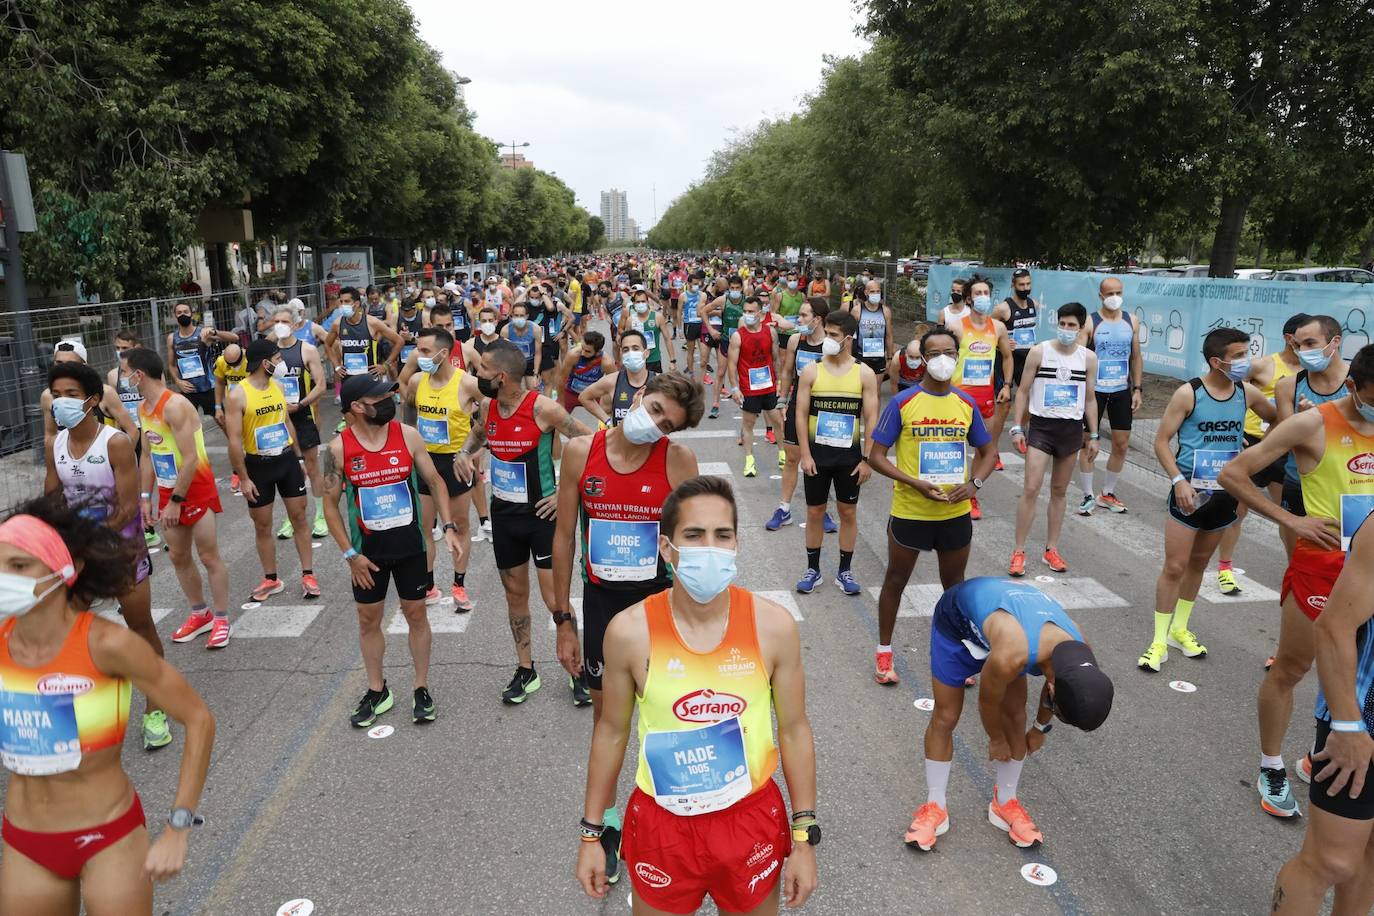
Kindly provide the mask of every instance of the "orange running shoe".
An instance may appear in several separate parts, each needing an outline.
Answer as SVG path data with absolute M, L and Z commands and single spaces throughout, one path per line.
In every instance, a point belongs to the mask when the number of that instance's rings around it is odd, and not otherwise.
M 905 841 L 908 846 L 929 852 L 935 845 L 937 838 L 949 830 L 949 818 L 945 808 L 933 802 L 927 802 L 914 813 L 914 819 L 905 835 Z
M 231 626 L 227 617 L 213 617 L 210 634 L 207 641 L 206 648 L 211 650 L 223 648 L 228 644 L 231 632 Z
M 885 685 L 895 685 L 901 682 L 893 666 L 893 655 L 891 651 L 876 653 L 876 664 L 875 679 L 878 684 Z
M 1126 505 L 1117 497 L 1111 493 L 1104 493 L 1097 497 L 1096 503 L 1100 507 L 1109 509 L 1112 513 L 1124 513 L 1128 511 Z
M 996 471 L 1004 471 L 1005 469 L 1002 460 L 999 455 L 996 462 L 994 469 Z
M 980 520 L 982 517 L 981 509 L 977 497 L 970 497 L 971 509 L 971 520 Z
M 1009 565 L 1009 575 L 1012 577 L 1022 577 L 1025 573 L 1025 565 L 1026 559 L 1024 550 L 1013 550 Z
M 1302 757 L 1297 768 L 1299 778 L 1305 783 L 1310 785 L 1312 781 L 1313 769 L 1313 764 L 1310 752 Z
M 442 595 L 437 587 L 430 587 L 426 593 L 424 599 L 426 606 L 434 606 L 442 601 Z
M 1068 566 L 1059 553 L 1056 548 L 1046 548 L 1043 557 L 1044 561 L 1053 571 L 1061 573 L 1068 571 Z
M 308 599 L 319 598 L 321 595 L 321 590 L 317 580 L 313 574 L 301 576 L 302 597 Z
M 284 590 L 284 582 L 279 578 L 273 579 L 269 579 L 265 577 L 253 591 L 250 596 L 251 600 L 257 602 L 261 602 L 274 595 L 279 593 Z
M 173 634 L 172 638 L 174 642 L 181 643 L 189 642 L 196 637 L 211 630 L 213 621 L 213 613 L 207 608 L 202 614 L 191 613 L 185 621 Z
M 455 612 L 469 612 L 473 610 L 474 604 L 466 591 L 465 586 L 454 585 L 452 588 L 452 595 L 455 607 Z
M 235 495 L 241 495 L 240 480 L 238 473 L 232 473 L 230 480 L 230 486 L 231 492 Z
M 996 786 L 988 810 L 988 817 L 991 824 L 1008 833 L 1011 842 L 1019 848 L 1030 848 L 1043 842 L 1043 837 L 1017 798 L 1012 798 L 1004 804 L 999 803 Z

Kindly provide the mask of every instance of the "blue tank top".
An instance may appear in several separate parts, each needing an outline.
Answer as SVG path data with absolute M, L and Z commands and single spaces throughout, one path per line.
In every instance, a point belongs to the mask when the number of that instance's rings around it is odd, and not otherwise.
M 1343 382 L 1332 392 L 1328 394 L 1320 393 L 1312 387 L 1307 369 L 1305 369 L 1296 374 L 1293 403 L 1293 409 L 1295 413 L 1300 409 L 1299 405 L 1304 398 L 1315 405 L 1337 400 L 1346 395 L 1347 389 Z M 1294 456 L 1290 451 L 1285 462 L 1285 483 L 1300 485 L 1300 477 Z
M 1129 366 L 1133 341 L 1135 336 L 1134 326 L 1130 316 L 1123 314 L 1120 320 L 1110 321 L 1103 319 L 1100 313 L 1094 313 L 1092 317 L 1093 329 L 1090 346 L 1098 355 L 1098 371 L 1095 390 L 1102 393 L 1111 393 L 1126 390 L 1129 384 Z
M 527 360 L 533 360 L 535 343 L 534 338 L 534 330 L 532 324 L 527 324 L 523 334 L 517 331 L 513 323 L 509 326 L 509 340 L 519 348 Z
M 293 331 L 294 336 L 301 342 L 314 344 L 317 342 L 313 331 L 313 325 L 309 320 L 300 328 L 298 328 Z
M 698 308 L 702 297 L 701 291 L 692 291 L 688 290 L 682 297 L 683 301 L 682 321 L 689 324 L 699 322 Z
M 178 376 L 184 381 L 191 383 L 196 391 L 203 392 L 209 390 L 214 386 L 206 358 L 209 350 L 201 341 L 199 328 L 193 334 L 184 337 L 177 331 L 173 331 L 173 350 L 177 365 Z
M 1177 435 L 1176 459 L 1180 473 L 1196 488 L 1210 490 L 1218 489 L 1217 477 L 1222 466 L 1237 455 L 1243 447 L 1243 432 L 1246 404 L 1243 386 L 1234 384 L 1231 396 L 1222 402 L 1213 398 L 1200 377 L 1189 381 L 1193 390 L 1194 406 L 1181 425 Z
M 1053 623 L 1070 634 L 1076 640 L 1081 640 L 1081 633 L 1058 602 L 1033 587 L 994 577 L 977 577 L 960 583 L 945 591 L 937 603 L 934 613 L 934 624 L 944 635 L 957 641 L 968 643 L 986 653 L 992 649 L 983 632 L 984 623 L 990 615 L 1000 610 L 1011 614 L 1021 626 L 1026 637 L 1029 654 L 1023 674 L 1041 675 L 1038 665 L 1038 647 L 1040 631 L 1046 623 Z
M 1357 629 L 1355 640 L 1356 644 L 1356 697 L 1366 729 L 1370 734 L 1374 736 L 1374 622 L 1367 621 Z M 1332 715 L 1324 691 L 1319 689 L 1315 707 L 1315 717 L 1322 721 L 1331 721 Z M 1355 531 L 1357 536 L 1363 527 L 1373 524 L 1369 521 L 1373 516 L 1368 516 Z

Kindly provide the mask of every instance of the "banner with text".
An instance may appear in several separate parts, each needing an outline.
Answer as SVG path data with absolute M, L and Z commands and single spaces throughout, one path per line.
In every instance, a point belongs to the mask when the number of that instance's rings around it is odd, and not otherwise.
M 1099 284 L 1109 276 L 1122 281 L 1125 312 L 1135 319 L 1146 371 L 1185 380 L 1207 371 L 1200 349 L 1206 333 L 1218 327 L 1235 327 L 1250 335 L 1252 357 L 1260 357 L 1283 348 L 1282 327 L 1289 317 L 1300 312 L 1333 316 L 1343 327 L 1341 352 L 1347 360 L 1370 341 L 1374 331 L 1374 284 L 1232 280 L 1217 278 L 1184 278 L 1032 269 L 1032 297 L 1042 305 L 1036 339 L 1052 339 L 1057 323 L 1056 308 L 1068 302 L 1081 302 L 1090 313 L 1100 308 Z M 981 276 L 992 282 L 994 303 L 1010 295 L 1012 268 L 974 268 L 951 265 L 931 266 L 926 297 L 928 317 L 935 320 L 949 301 L 950 281 L 957 277 Z
M 373 268 L 373 251 L 371 247 L 325 249 L 317 252 L 318 263 L 316 275 L 336 290 L 340 286 L 351 286 L 363 291 L 371 282 L 374 275 Z

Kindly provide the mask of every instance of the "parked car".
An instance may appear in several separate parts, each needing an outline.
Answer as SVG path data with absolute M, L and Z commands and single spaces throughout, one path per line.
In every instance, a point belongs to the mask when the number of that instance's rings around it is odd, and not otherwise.
M 1179 276 L 1192 278 L 1203 277 L 1208 277 L 1210 268 L 1206 265 L 1176 265 L 1171 269 Z
M 1181 275 L 1176 269 L 1170 268 L 1150 268 L 1137 271 L 1140 276 L 1172 276 L 1176 277 Z
M 1269 280 L 1274 278 L 1274 270 L 1258 268 L 1249 268 L 1247 269 L 1237 269 L 1234 273 L 1234 278 L 1244 280 Z
M 1281 271 L 1275 274 L 1273 279 L 1281 281 L 1300 282 L 1342 282 L 1367 283 L 1374 282 L 1374 273 L 1360 268 L 1332 267 L 1312 267 Z

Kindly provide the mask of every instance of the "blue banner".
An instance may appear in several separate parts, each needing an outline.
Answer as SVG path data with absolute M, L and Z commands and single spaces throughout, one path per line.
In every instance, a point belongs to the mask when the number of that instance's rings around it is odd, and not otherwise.
M 1369 343 L 1374 332 L 1374 284 L 1238 280 L 1215 278 L 1184 278 L 1032 269 L 1032 296 L 1042 304 L 1037 331 L 1037 341 L 1052 339 L 1057 325 L 1056 309 L 1065 302 L 1081 302 L 1090 313 L 1099 309 L 1098 285 L 1110 275 L 1123 283 L 1124 312 L 1135 319 L 1146 371 L 1185 380 L 1207 371 L 1200 347 L 1206 334 L 1216 327 L 1235 327 L 1250 335 L 1251 355 L 1257 358 L 1282 349 L 1282 326 L 1293 314 L 1329 315 L 1342 324 L 1342 355 L 1348 359 Z M 975 268 L 936 264 L 930 268 L 927 292 L 927 316 L 934 321 L 947 304 L 951 279 L 978 274 L 992 282 L 994 302 L 1010 296 L 1012 268 Z

